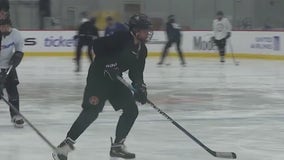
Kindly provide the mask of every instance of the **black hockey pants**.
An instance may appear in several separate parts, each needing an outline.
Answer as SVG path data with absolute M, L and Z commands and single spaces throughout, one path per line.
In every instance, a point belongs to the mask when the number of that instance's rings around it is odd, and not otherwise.
M 176 48 L 178 52 L 179 58 L 180 56 L 181 63 L 185 63 L 184 59 L 183 54 L 180 47 L 181 43 L 181 38 L 176 38 L 174 39 L 169 39 L 169 40 L 166 44 L 164 48 L 161 56 L 161 61 L 159 62 L 163 63 L 164 61 L 164 60 L 168 54 L 168 51 L 169 49 L 172 45 L 173 44 L 175 43 L 176 44 Z
M 17 73 L 15 69 L 12 69 L 6 80 L 5 86 L 7 93 L 9 101 L 19 112 L 19 95 L 18 91 L 17 86 L 19 83 Z M 11 118 L 16 115 L 18 114 L 10 107 L 10 114 Z M 6 72 L 6 68 L 5 70 L 1 70 L 1 72 Z
M 226 52 L 226 38 L 219 40 L 215 40 L 215 43 L 218 49 L 220 57 L 221 56 L 225 56 Z
M 116 111 L 121 109 L 122 113 L 117 124 L 116 131 L 116 136 L 115 143 L 120 142 L 121 140 L 126 138 L 134 123 L 138 115 L 138 108 L 136 104 L 135 100 L 131 91 L 119 81 L 112 81 L 104 77 L 101 73 L 97 73 L 92 70 L 92 65 L 91 65 L 88 76 L 87 81 L 87 85 L 84 92 L 83 102 L 82 107 L 83 109 L 79 116 L 73 124 L 71 128 L 67 134 L 67 138 L 68 137 L 75 141 L 88 127 L 98 116 L 101 111 L 102 111 L 107 99 Z

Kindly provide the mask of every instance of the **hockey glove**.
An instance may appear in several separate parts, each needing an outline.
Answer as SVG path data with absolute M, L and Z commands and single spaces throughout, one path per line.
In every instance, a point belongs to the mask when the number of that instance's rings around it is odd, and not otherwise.
M 6 78 L 7 77 L 5 72 L 3 71 L 1 72 L 0 70 L 0 96 L 1 94 L 0 98 L 0 100 L 3 95 L 3 89 L 5 88 Z
M 224 38 L 227 39 L 231 37 L 231 32 L 227 32 L 227 36 Z
M 14 68 L 16 68 L 20 63 L 23 57 L 24 53 L 19 51 L 16 51 L 10 60 L 9 65 L 13 65 Z
M 216 40 L 214 36 L 213 35 L 210 39 L 211 42 L 214 43 L 215 43 L 215 39 Z
M 141 103 L 141 104 L 145 104 L 147 101 L 147 89 L 145 84 L 132 83 L 133 88 L 135 89 L 134 96 L 136 100 L 137 101 Z
M 79 39 L 79 35 L 76 35 L 72 38 L 75 40 Z
M 113 81 L 114 81 L 118 79 L 116 77 L 120 75 L 119 67 L 118 66 L 116 62 L 115 63 L 109 64 L 106 65 L 104 71 L 104 76 L 108 78 Z

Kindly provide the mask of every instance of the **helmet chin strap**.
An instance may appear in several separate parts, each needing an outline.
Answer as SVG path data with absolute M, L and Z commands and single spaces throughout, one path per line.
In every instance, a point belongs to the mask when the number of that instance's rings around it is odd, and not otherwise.
M 134 38 L 135 45 L 136 44 L 141 43 L 141 40 L 138 39 L 136 33 L 132 31 L 130 32 L 131 34 Z

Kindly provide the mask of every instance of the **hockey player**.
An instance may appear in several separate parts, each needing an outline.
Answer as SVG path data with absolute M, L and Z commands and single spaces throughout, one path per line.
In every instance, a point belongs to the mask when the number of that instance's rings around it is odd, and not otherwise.
M 9 5 L 9 1 L 7 0 L 0 0 L 0 19 L 3 19 L 7 16 L 9 16 L 9 10 L 10 6 Z M 0 47 L 1 45 L 2 37 L 1 30 L 0 33 Z M 1 51 L 1 46 L 0 49 Z
M 67 138 L 58 146 L 58 151 L 53 153 L 54 160 L 67 160 L 67 154 L 74 149 L 74 145 L 75 141 L 95 119 L 96 119 L 103 108 L 106 100 L 108 100 L 116 111 L 121 109 L 123 112 L 119 119 L 116 129 L 115 140 L 111 141 L 110 156 L 128 159 L 135 158 L 135 154 L 126 151 L 124 143 L 126 138 L 132 127 L 138 115 L 138 108 L 135 101 L 145 104 L 147 99 L 147 95 L 146 86 L 143 79 L 143 74 L 147 53 L 147 49 L 144 43 L 152 36 L 151 27 L 151 23 L 146 15 L 142 14 L 138 14 L 130 17 L 128 24 L 130 30 L 126 32 L 117 32 L 110 36 L 99 38 L 94 41 L 94 51 L 96 54 L 94 61 L 90 66 L 87 79 L 87 83 L 84 94 L 82 106 L 83 109 L 76 121 L 75 121 L 67 134 Z M 137 90 L 134 94 L 115 77 L 122 76 L 122 72 L 129 70 L 129 77 L 132 81 L 132 85 Z
M 8 12 L 10 7 L 9 5 L 9 1 L 7 0 L 0 0 L 0 11 L 3 11 Z
M 167 32 L 168 41 L 165 46 L 162 53 L 160 63 L 159 61 L 158 65 L 162 65 L 164 61 L 164 60 L 168 53 L 168 49 L 172 46 L 173 43 L 176 43 L 178 53 L 181 61 L 181 65 L 185 66 L 185 61 L 183 55 L 183 54 L 180 47 L 181 43 L 181 39 L 182 35 L 181 34 L 181 30 L 180 26 L 176 23 L 174 15 L 170 15 L 169 17 L 168 15 L 168 21 L 166 25 L 166 34 Z
M 81 25 L 80 26 L 78 31 L 78 35 L 74 37 L 78 38 L 78 41 L 76 49 L 76 57 L 75 59 L 76 63 L 76 67 L 75 71 L 78 72 L 80 71 L 80 63 L 82 52 L 83 45 L 88 47 L 88 56 L 91 62 L 93 61 L 93 57 L 92 50 L 93 40 L 99 37 L 98 30 L 96 26 L 95 27 L 96 20 L 94 17 L 89 20 L 90 21 L 85 22 Z
M 127 27 L 124 25 L 120 23 L 115 21 L 111 16 L 108 16 L 106 19 L 107 27 L 106 27 L 104 35 L 107 36 L 109 36 L 113 34 L 118 31 L 127 31 Z
M 18 91 L 17 86 L 19 83 L 17 75 L 16 68 L 20 63 L 23 57 L 23 47 L 24 41 L 20 33 L 17 29 L 11 27 L 11 21 L 9 17 L 9 14 L 6 14 L 6 16 L 0 18 L 0 28 L 2 40 L 1 44 L 0 59 L 0 97 L 4 96 L 3 94 L 3 90 L 5 87 L 9 98 L 9 102 L 18 110 L 19 110 L 19 95 Z M 24 123 L 24 122 L 21 116 L 16 113 L 11 107 L 10 109 L 10 113 L 11 119 L 14 124 L 15 127 L 22 128 Z M 7 71 L 10 66 L 13 66 L 13 68 L 9 74 L 7 76 Z
M 82 24 L 90 20 L 88 18 L 88 13 L 85 11 L 81 13 L 81 19 L 80 23 Z
M 225 51 L 226 45 L 226 41 L 231 35 L 231 31 L 232 27 L 228 19 L 224 17 L 224 15 L 222 11 L 218 11 L 216 15 L 217 16 L 216 19 L 213 20 L 213 29 L 214 35 L 212 38 L 212 40 L 216 45 L 218 49 L 220 57 L 220 62 L 225 62 L 225 58 L 226 50 Z

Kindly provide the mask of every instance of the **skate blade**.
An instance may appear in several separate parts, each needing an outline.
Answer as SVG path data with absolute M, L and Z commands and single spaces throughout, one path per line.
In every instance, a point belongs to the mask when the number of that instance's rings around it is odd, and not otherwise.
M 24 128 L 24 124 L 15 124 L 14 122 L 14 128 L 20 128 L 18 129 L 23 128 Z
M 52 153 L 52 156 L 54 160 L 60 160 L 57 155 L 56 153 Z
M 116 157 L 110 157 L 110 159 L 108 160 L 126 160 L 126 158 Z M 133 158 L 130 160 L 135 160 L 137 158 Z

